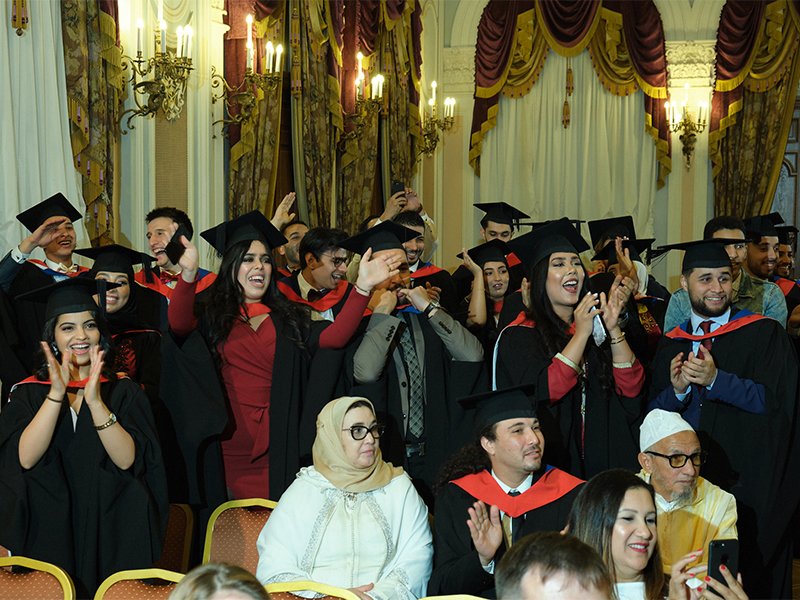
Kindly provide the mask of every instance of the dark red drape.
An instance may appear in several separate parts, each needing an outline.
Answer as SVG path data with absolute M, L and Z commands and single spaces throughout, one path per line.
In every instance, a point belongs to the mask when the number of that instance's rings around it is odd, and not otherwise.
M 405 9 L 406 0 L 386 0 L 386 9 L 387 15 L 389 19 L 394 20 L 398 19 L 403 13 Z
M 592 24 L 600 4 L 600 0 L 539 0 L 538 4 L 544 24 L 550 34 L 559 45 L 568 48 L 576 46 L 584 39 Z
M 716 51 L 716 81 L 731 80 L 740 75 L 755 50 L 766 2 L 757 1 L 728 0 L 723 7 L 718 28 Z M 715 90 L 712 99 L 710 131 L 719 130 L 720 120 L 728 115 L 729 107 L 742 98 L 743 88 L 740 84 L 735 89 L 727 91 Z
M 118 0 L 99 0 L 99 9 L 113 18 L 116 25 L 116 46 L 120 48 L 121 42 L 120 38 L 119 17 Z
M 355 110 L 355 81 L 358 75 L 356 54 L 360 51 L 367 57 L 375 51 L 375 40 L 380 27 L 380 0 L 357 0 L 344 3 L 344 23 L 348 25 L 343 32 L 344 47 L 343 52 L 343 66 L 341 74 L 340 100 L 344 111 L 352 114 Z
M 414 58 L 414 62 L 416 69 L 415 76 L 418 82 L 421 78 L 422 70 L 421 41 L 423 28 L 421 18 L 421 2 L 416 2 L 414 10 L 412 14 L 411 25 L 412 39 Z M 412 104 L 418 105 L 419 101 L 419 93 L 412 84 L 409 88 L 409 98 Z

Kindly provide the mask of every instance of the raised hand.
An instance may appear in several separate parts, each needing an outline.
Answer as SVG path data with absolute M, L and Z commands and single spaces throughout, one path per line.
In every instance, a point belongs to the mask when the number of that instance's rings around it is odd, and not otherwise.
M 630 295 L 632 281 L 627 278 L 628 286 L 625 285 L 621 276 L 617 275 L 609 290 L 608 295 L 601 293 L 599 297 L 599 301 L 600 308 L 603 312 L 603 320 L 610 333 L 618 327 L 620 315 L 623 311 Z
M 180 241 L 183 245 L 185 249 L 179 261 L 179 265 L 181 268 L 181 277 L 188 283 L 194 282 L 197 276 L 199 265 L 199 255 L 197 249 L 185 236 L 181 236 Z
M 476 279 L 479 275 L 482 279 L 483 275 L 483 271 L 482 267 L 473 261 L 464 247 L 462 253 L 464 265 L 465 265 Z
M 575 337 L 587 338 L 592 334 L 594 317 L 598 314 L 602 314 L 602 310 L 599 310 L 598 305 L 600 300 L 597 294 L 593 293 L 587 293 L 575 307 L 573 313 L 575 328 Z
M 19 247 L 20 251 L 24 254 L 29 254 L 37 247 L 44 247 L 48 245 L 60 235 L 58 228 L 63 224 L 70 221 L 66 216 L 54 216 L 47 219 L 26 238 L 22 242 Z
M 430 303 L 428 292 L 425 288 L 418 287 L 411 289 L 402 289 L 397 292 L 400 297 L 405 297 L 412 305 L 416 309 L 423 313 Z
M 57 361 L 46 342 L 40 342 L 47 360 L 48 371 L 51 387 L 48 396 L 55 401 L 61 401 L 66 393 L 67 385 L 70 379 L 70 370 L 69 368 L 72 352 L 68 349 L 63 353 L 61 363 Z
M 633 289 L 638 289 L 639 282 L 638 277 L 637 270 L 631 258 L 629 249 L 623 249 L 622 245 L 623 241 L 623 238 L 617 237 L 615 241 L 616 252 L 618 264 L 618 274 L 624 278 L 630 278 L 633 283 Z
M 362 256 L 359 266 L 358 277 L 356 283 L 357 287 L 370 292 L 377 285 L 397 275 L 404 256 L 402 251 L 387 253 L 382 256 L 372 259 L 372 250 L 370 247 Z
M 474 547 L 478 552 L 482 566 L 489 566 L 503 540 L 503 533 L 498 506 L 491 506 L 488 512 L 483 502 L 477 501 L 468 509 L 469 517 L 467 522 Z
M 271 222 L 276 229 L 280 230 L 285 225 L 291 222 L 296 217 L 296 213 L 290 213 L 289 211 L 296 199 L 296 192 L 291 192 L 286 195 L 278 206 L 272 219 Z
M 701 344 L 698 348 L 697 356 L 690 352 L 688 360 L 682 364 L 682 372 L 686 380 L 695 384 L 706 387 L 712 384 L 716 377 L 717 369 L 713 358 L 710 352 Z
M 374 313 L 385 314 L 389 315 L 393 312 L 397 305 L 397 295 L 393 291 L 387 290 L 378 290 L 373 293 L 367 308 Z
M 429 300 L 439 302 L 440 300 L 441 288 L 436 286 L 432 286 L 430 282 L 426 282 L 425 287 Z
M 711 577 L 705 577 L 704 591 L 710 587 L 723 597 L 726 600 L 750 600 L 743 590 L 740 572 L 735 580 L 729 570 L 724 565 L 720 565 L 719 569 L 728 586 L 726 586 Z
M 705 564 L 696 566 L 688 569 L 687 566 L 699 558 L 703 554 L 703 549 L 687 554 L 678 560 L 672 565 L 668 600 L 698 600 L 702 597 L 702 593 L 698 586 L 693 587 L 687 586 L 687 582 L 698 574 L 708 570 Z
M 404 210 L 407 202 L 405 197 L 406 191 L 400 191 L 391 196 L 380 218 L 381 222 L 390 220 L 395 216 Z
M 530 283 L 527 278 L 523 278 L 521 285 L 520 290 L 522 297 L 523 302 L 526 308 L 530 310 L 532 305 L 531 301 L 530 288 Z
M 104 358 L 105 352 L 101 349 L 99 345 L 95 345 L 90 348 L 90 371 L 84 392 L 84 399 L 90 408 L 94 405 L 101 403 L 100 388 L 100 378 L 104 362 Z
M 685 393 L 691 383 L 686 378 L 682 370 L 683 362 L 683 353 L 681 352 L 673 358 L 670 364 L 670 381 L 676 394 L 680 394 Z

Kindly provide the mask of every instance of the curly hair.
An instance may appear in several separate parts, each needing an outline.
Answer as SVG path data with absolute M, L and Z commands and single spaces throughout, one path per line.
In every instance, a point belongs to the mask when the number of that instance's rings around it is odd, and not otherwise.
M 108 324 L 101 316 L 99 309 L 89 311 L 96 323 L 100 334 L 99 344 L 104 352 L 102 375 L 112 381 L 116 381 L 116 374 L 111 367 L 114 363 L 114 342 Z M 64 315 L 58 315 L 46 321 L 43 329 L 42 340 L 47 343 L 56 361 L 61 361 L 62 357 L 55 340 L 55 332 L 59 318 Z M 34 356 L 34 366 L 33 375 L 40 381 L 49 381 L 48 361 L 43 349 L 39 346 Z
M 644 488 L 651 496 L 655 511 L 655 493 L 653 487 L 632 473 L 623 469 L 613 469 L 598 474 L 588 481 L 582 488 L 574 502 L 568 520 L 568 531 L 584 542 L 596 549 L 603 559 L 614 581 L 617 579 L 612 552 L 612 535 L 620 507 L 628 490 Z M 643 572 L 647 599 L 652 600 L 660 598 L 664 584 L 664 576 L 658 544 L 656 543 L 653 553 Z
M 204 309 L 210 323 L 209 342 L 213 358 L 218 367 L 221 365 L 220 349 L 225 343 L 235 321 L 239 319 L 246 304 L 243 289 L 237 278 L 238 271 L 251 245 L 251 240 L 245 240 L 235 244 L 224 253 L 218 276 L 208 289 L 208 296 L 205 302 Z M 284 330 L 277 333 L 286 335 L 304 354 L 308 352 L 304 339 L 309 328 L 310 318 L 307 311 L 290 301 L 279 291 L 274 275 L 275 269 L 272 255 L 267 252 L 273 271 L 261 302 L 278 315 L 284 323 Z
M 531 274 L 531 306 L 525 315 L 536 323 L 533 333 L 545 347 L 549 355 L 554 356 L 565 348 L 571 338 L 568 332 L 570 325 L 556 314 L 548 294 L 546 285 L 549 268 L 549 260 L 543 259 L 533 267 Z M 599 348 L 591 336 L 586 345 L 585 357 L 601 385 L 605 400 L 609 399 L 614 389 L 613 368 L 609 342 L 607 339 Z M 582 265 L 584 273 L 583 284 L 579 294 L 581 298 L 589 292 L 589 279 Z
M 474 474 L 491 468 L 491 459 L 481 445 L 481 439 L 485 438 L 491 441 L 497 441 L 497 427 L 495 423 L 482 430 L 473 442 L 461 448 L 447 460 L 441 468 L 437 479 L 432 488 L 433 496 L 438 496 L 448 483 L 470 474 Z

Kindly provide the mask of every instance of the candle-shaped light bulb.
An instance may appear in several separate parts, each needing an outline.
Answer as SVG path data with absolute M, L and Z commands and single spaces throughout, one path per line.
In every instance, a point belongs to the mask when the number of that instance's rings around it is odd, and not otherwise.
M 431 97 L 428 102 L 429 106 L 433 107 L 434 103 L 434 101 Z
M 143 19 L 139 18 L 137 21 L 137 54 L 140 54 L 142 49 L 142 36 L 144 24 Z
M 176 57 L 182 56 L 183 33 L 183 29 L 180 25 L 176 30 L 177 40 L 176 53 Z
M 378 77 L 378 97 L 382 99 L 383 97 L 383 92 L 384 76 L 379 74 Z
M 274 50 L 272 42 L 268 41 L 266 45 L 266 65 L 267 73 L 272 73 L 272 66 Z
M 187 25 L 184 29 L 185 46 L 185 50 L 184 55 L 189 60 L 191 56 L 191 46 L 193 34 L 193 29 L 191 26 Z
M 436 88 L 437 86 L 436 81 L 432 81 L 431 85 L 432 91 L 432 99 L 434 103 L 436 99 Z
M 279 74 L 282 70 L 282 58 L 283 48 L 281 44 L 278 44 L 276 48 L 275 59 L 275 72 Z
M 161 20 L 159 23 L 160 35 L 160 50 L 162 54 L 165 52 L 166 44 L 166 30 L 167 26 L 165 21 Z
M 253 19 L 252 15 L 248 14 L 246 18 L 247 28 L 247 47 L 252 47 L 252 27 Z
M 357 67 L 359 76 L 363 75 L 362 74 L 362 68 L 363 54 L 359 51 L 357 54 Z
M 248 66 L 250 71 L 253 72 L 253 67 L 254 55 L 252 42 L 247 42 L 246 47 L 247 54 L 248 60 Z
M 377 90 L 377 78 L 375 75 L 371 80 L 371 99 L 375 99 Z

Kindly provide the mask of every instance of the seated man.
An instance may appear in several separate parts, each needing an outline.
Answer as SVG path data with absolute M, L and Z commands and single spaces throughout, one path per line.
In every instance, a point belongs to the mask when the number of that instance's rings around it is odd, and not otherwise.
M 798 379 L 797 356 L 786 332 L 777 321 L 732 306 L 731 264 L 723 244 L 711 239 L 671 246 L 686 249 L 680 282 L 691 302 L 691 319 L 663 336 L 652 366 L 651 407 L 680 413 L 704 442 L 714 447 L 704 470 L 705 478 L 736 496 L 738 516 L 737 529 L 741 543 L 739 566 L 749 595 L 760 598 L 786 597 L 791 577 L 791 543 L 785 534 L 792 520 L 800 495 L 795 475 L 800 469 L 800 455 L 795 444 L 800 436 L 798 429 Z
M 724 248 L 731 262 L 732 282 L 732 304 L 740 308 L 775 319 L 785 326 L 787 319 L 787 308 L 782 292 L 775 284 L 751 276 L 744 267 L 748 263 L 751 244 L 746 243 L 746 225 L 741 219 L 728 216 L 721 216 L 711 219 L 706 225 L 704 231 L 704 239 L 715 239 L 742 240 L 741 242 L 729 243 Z M 684 289 L 678 289 L 670 299 L 664 320 L 664 331 L 669 332 L 689 319 L 691 312 L 691 305 L 688 294 Z
M 300 269 L 278 282 L 278 287 L 283 294 L 292 301 L 310 307 L 312 320 L 323 320 L 332 321 L 344 305 L 354 286 L 345 280 L 347 251 L 339 245 L 348 237 L 340 230 L 320 227 L 311 229 L 302 237 L 299 246 Z
M 438 300 L 444 309 L 452 315 L 458 310 L 459 306 L 455 286 L 450 273 L 445 270 L 435 266 L 430 262 L 423 262 L 422 257 L 425 250 L 425 222 L 419 214 L 413 211 L 404 211 L 395 216 L 392 220 L 399 225 L 415 231 L 418 235 L 403 244 L 409 266 L 409 270 L 413 287 L 435 288 L 438 293 Z
M 605 600 L 613 596 L 614 584 L 598 552 L 574 536 L 555 532 L 538 532 L 521 539 L 501 560 L 496 573 L 496 588 L 499 600 Z
M 434 567 L 428 589 L 428 595 L 469 594 L 494 597 L 494 572 L 497 562 L 511 545 L 526 535 L 539 531 L 559 531 L 563 529 L 581 481 L 559 469 L 547 466 L 543 460 L 545 445 L 535 406 L 520 388 L 486 393 L 460 400 L 468 407 L 478 405 L 473 425 L 480 432 L 473 444 L 461 449 L 442 469 L 435 508 L 434 529 Z
M 656 409 L 647 414 L 640 428 L 640 453 L 638 457 L 642 468 L 639 477 L 652 485 L 656 493 L 656 500 L 659 548 L 665 573 L 670 574 L 672 564 L 693 550 L 704 549 L 703 557 L 708 557 L 708 543 L 715 539 L 738 538 L 736 527 L 737 517 L 735 497 L 699 476 L 700 467 L 705 461 L 706 453 L 702 451 L 698 437 L 689 424 L 677 413 Z

